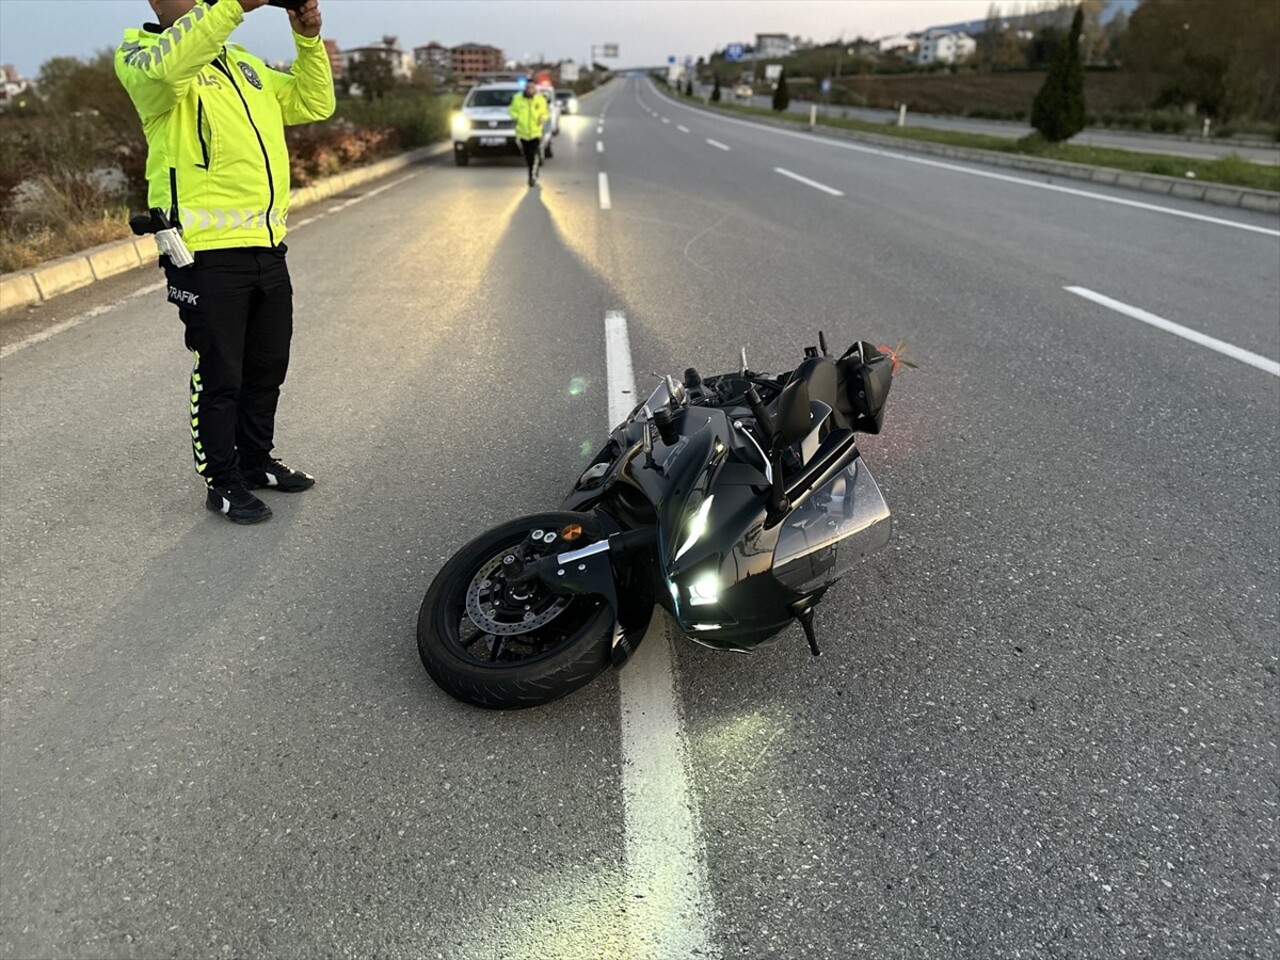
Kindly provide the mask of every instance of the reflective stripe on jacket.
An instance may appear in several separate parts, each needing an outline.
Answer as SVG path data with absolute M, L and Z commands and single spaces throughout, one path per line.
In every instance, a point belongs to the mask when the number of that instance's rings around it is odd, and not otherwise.
M 513 98 L 508 110 L 509 114 L 516 122 L 516 134 L 519 139 L 526 140 L 541 139 L 545 123 L 549 120 L 549 108 L 543 96 L 537 93 L 529 98 L 522 93 Z
M 202 0 L 165 31 L 152 27 L 127 30 L 115 57 L 115 71 L 138 111 L 148 143 L 148 203 L 182 222 L 186 244 L 193 251 L 236 247 L 275 246 L 285 237 L 290 185 L 290 163 L 283 126 L 327 119 L 336 108 L 329 58 L 321 40 L 295 35 L 296 59 L 290 73 L 278 72 L 227 39 L 245 16 L 236 0 Z

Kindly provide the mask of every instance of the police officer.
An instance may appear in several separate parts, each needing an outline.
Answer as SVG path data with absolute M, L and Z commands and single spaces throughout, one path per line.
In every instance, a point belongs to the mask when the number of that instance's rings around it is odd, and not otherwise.
M 336 109 L 329 57 L 319 36 L 321 19 L 317 0 L 308 0 L 289 12 L 297 54 L 290 73 L 278 72 L 228 39 L 247 14 L 267 4 L 268 0 L 148 0 L 159 22 L 128 30 L 115 56 L 115 70 L 139 113 L 148 143 L 147 171 L 149 206 L 165 211 L 172 223 L 179 223 L 195 263 L 182 268 L 161 257 L 168 281 L 168 297 L 178 310 L 194 360 L 189 393 L 190 426 L 196 469 L 207 485 L 206 506 L 241 525 L 268 519 L 272 510 L 248 490 L 265 487 L 293 493 L 311 488 L 315 479 L 273 458 L 275 412 L 288 364 L 292 324 L 292 293 L 284 242 L 290 190 L 290 163 L 283 127 L 328 118 Z
M 522 92 L 513 98 L 507 110 L 516 123 L 516 136 L 520 144 L 528 169 L 528 181 L 530 188 L 535 185 L 541 158 L 540 148 L 545 126 L 550 117 L 547 102 L 537 91 L 534 81 L 530 79 L 525 82 Z

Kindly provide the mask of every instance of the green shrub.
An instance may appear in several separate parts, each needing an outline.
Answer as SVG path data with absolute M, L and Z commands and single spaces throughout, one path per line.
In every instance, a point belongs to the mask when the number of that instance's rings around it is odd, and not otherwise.
M 1085 127 L 1084 72 L 1079 50 L 1084 11 L 1078 6 L 1067 39 L 1058 48 L 1043 86 L 1035 97 L 1031 114 L 1031 125 L 1052 142 L 1065 142 Z
M 780 74 L 778 84 L 773 96 L 772 105 L 773 110 L 777 112 L 785 112 L 790 103 L 790 95 L 787 84 L 786 72 L 784 67 Z
M 340 100 L 336 115 L 360 127 L 395 129 L 399 146 L 407 149 L 422 146 L 445 139 L 449 136 L 450 115 L 457 101 L 455 95 L 429 95 L 402 97 L 390 95 L 371 101 L 352 99 Z

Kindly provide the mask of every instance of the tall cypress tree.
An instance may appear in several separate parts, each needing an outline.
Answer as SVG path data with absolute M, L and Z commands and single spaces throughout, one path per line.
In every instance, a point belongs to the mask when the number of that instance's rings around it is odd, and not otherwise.
M 780 73 L 778 84 L 773 96 L 772 103 L 773 109 L 778 112 L 782 112 L 786 110 L 790 102 L 790 96 L 786 79 L 785 68 Z
M 1083 24 L 1083 8 L 1077 7 L 1067 39 L 1056 53 L 1045 81 L 1032 104 L 1031 125 L 1051 142 L 1065 141 L 1083 129 L 1085 124 L 1085 106 L 1083 64 L 1080 54 L 1080 40 Z

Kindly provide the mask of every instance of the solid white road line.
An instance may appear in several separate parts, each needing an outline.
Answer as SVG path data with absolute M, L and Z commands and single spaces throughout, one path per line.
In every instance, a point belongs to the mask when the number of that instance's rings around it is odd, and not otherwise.
M 677 125 L 677 129 L 682 132 L 686 133 L 690 132 L 689 128 L 682 125 Z
M 351 198 L 331 208 L 320 216 L 341 211 L 353 205 L 373 197 L 413 178 L 418 174 L 414 173 L 399 178 L 357 197 Z
M 774 171 L 784 176 L 833 196 L 844 196 L 843 192 L 792 172 L 783 168 L 775 167 Z
M 596 145 L 596 152 L 603 152 L 604 148 L 603 143 L 597 140 Z
M 622 784 L 624 801 L 626 912 L 631 956 L 655 960 L 714 955 L 713 915 L 707 896 L 707 872 L 695 802 L 688 780 L 685 748 L 676 699 L 670 640 L 664 630 L 653 628 L 627 667 L 620 671 Z M 605 320 L 609 426 L 615 426 L 625 418 L 638 401 L 625 316 L 619 311 L 608 311 Z
M 641 399 L 635 395 L 634 376 L 625 314 L 621 311 L 607 311 L 605 319 L 606 345 L 606 369 L 609 388 L 608 401 L 609 430 L 622 422 Z
M 720 122 L 742 126 L 769 133 L 823 144 L 830 147 L 864 153 L 1002 182 L 1140 209 L 1276 237 L 1280 237 L 1280 230 L 1257 226 L 1245 223 L 1089 191 L 1040 182 L 921 157 L 901 154 L 893 151 L 864 146 L 795 131 L 779 129 L 723 116 L 713 115 Z M 691 111 L 696 109 L 682 104 L 673 105 Z M 706 111 L 696 111 L 706 117 Z
M 611 199 L 607 173 L 601 172 L 598 175 L 599 202 L 601 210 L 607 210 L 611 209 Z
M 1065 290 L 1130 317 L 1225 355 L 1276 376 L 1280 377 L 1280 364 L 1264 357 L 1168 320 L 1083 287 L 1067 286 Z
M 52 326 L 22 340 L 0 348 L 0 358 L 4 358 L 35 344 L 42 342 L 98 316 L 108 312 L 130 301 L 166 288 L 166 281 L 147 285 L 112 303 L 94 307 L 84 313 Z
M 714 147 L 724 151 L 731 151 L 730 147 L 718 141 L 708 138 L 707 137 L 706 142 Z
M 391 181 L 364 194 L 358 199 L 363 200 L 376 196 L 418 175 L 416 172 Z

